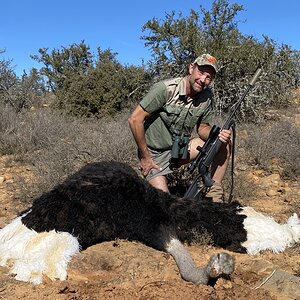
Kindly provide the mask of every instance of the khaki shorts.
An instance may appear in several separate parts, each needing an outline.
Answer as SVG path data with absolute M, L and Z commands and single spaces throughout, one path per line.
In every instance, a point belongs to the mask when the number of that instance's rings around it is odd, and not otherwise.
M 153 169 L 150 170 L 148 174 L 145 178 L 148 181 L 158 176 L 164 176 L 173 172 L 170 168 L 170 162 L 171 154 L 171 150 L 159 151 L 158 151 L 151 149 L 148 148 L 154 162 L 161 167 L 161 170 Z

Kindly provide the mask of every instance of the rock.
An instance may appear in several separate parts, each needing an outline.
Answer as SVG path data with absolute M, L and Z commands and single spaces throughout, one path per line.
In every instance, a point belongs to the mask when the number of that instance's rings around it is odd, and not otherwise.
M 272 174 L 266 177 L 267 180 L 272 183 L 278 183 L 280 180 L 280 175 L 276 173 L 274 174 Z
M 271 189 L 267 191 L 266 194 L 267 196 L 272 197 L 276 196 L 278 193 L 276 190 L 272 189 Z
M 232 284 L 230 280 L 226 280 L 225 278 L 219 278 L 216 283 L 214 287 L 216 289 L 226 289 L 228 290 L 233 288 Z
M 292 300 L 299 299 L 300 291 L 300 278 L 296 276 L 292 275 L 285 271 L 280 269 L 277 265 L 275 265 L 268 261 L 260 259 L 256 260 L 250 261 L 250 270 L 256 273 L 261 277 L 261 281 L 257 282 L 255 287 L 252 288 L 256 290 L 259 289 L 264 289 L 270 291 L 276 295 L 281 296 L 275 299 L 283 299 L 287 300 L 290 299 Z
M 4 180 L 6 181 L 11 180 L 13 179 L 13 175 L 10 173 L 6 173 L 2 176 L 4 176 Z
M 299 299 L 296 295 L 300 296 L 300 278 L 290 274 L 282 270 L 276 270 L 272 276 L 270 276 L 269 280 L 267 280 L 263 287 L 264 288 L 274 292 L 278 293 L 287 299 Z
M 246 171 L 248 167 L 246 164 L 240 164 L 236 166 L 236 169 L 240 171 Z
M 258 169 L 254 171 L 253 174 L 255 176 L 260 176 L 260 177 L 264 175 L 264 170 Z

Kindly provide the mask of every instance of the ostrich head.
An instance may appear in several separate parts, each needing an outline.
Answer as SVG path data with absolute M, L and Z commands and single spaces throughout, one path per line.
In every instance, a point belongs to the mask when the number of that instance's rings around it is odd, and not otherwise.
M 223 275 L 228 275 L 232 274 L 235 268 L 235 262 L 234 257 L 226 253 L 219 253 L 212 256 L 207 266 L 207 271 L 210 278 L 216 278 Z

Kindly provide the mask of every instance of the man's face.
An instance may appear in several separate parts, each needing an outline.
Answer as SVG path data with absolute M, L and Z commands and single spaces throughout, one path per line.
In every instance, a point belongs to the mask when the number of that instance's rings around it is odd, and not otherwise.
M 190 85 L 190 90 L 191 94 L 196 94 L 204 90 L 212 81 L 214 77 L 215 73 L 213 67 L 209 66 L 200 66 L 196 64 L 191 64 L 189 69 L 190 73 L 189 81 Z

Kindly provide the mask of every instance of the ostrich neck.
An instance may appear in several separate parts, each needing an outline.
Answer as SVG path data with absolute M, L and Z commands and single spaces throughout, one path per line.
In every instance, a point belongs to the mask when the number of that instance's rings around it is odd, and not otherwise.
M 183 245 L 178 239 L 172 238 L 168 244 L 167 243 L 166 251 L 172 255 L 175 260 L 180 272 L 182 278 L 187 281 L 195 283 L 207 284 L 209 279 L 208 271 L 204 268 L 197 268 L 189 252 L 185 249 Z

